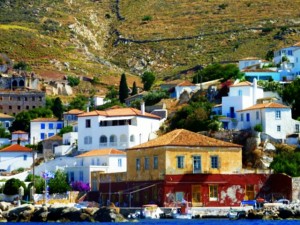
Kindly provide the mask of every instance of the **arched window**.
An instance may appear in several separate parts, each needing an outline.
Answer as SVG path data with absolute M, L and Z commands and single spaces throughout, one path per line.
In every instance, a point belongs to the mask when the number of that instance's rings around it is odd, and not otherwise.
M 84 137 L 84 144 L 92 144 L 92 137 L 91 136 L 88 136 Z
M 13 88 L 14 87 L 17 87 L 18 83 L 15 79 L 12 83 Z
M 130 138 L 130 142 L 135 142 L 135 138 L 134 135 L 131 135 Z
M 116 135 L 111 135 L 110 138 L 110 146 L 117 146 L 117 139 Z
M 99 142 L 100 140 L 100 146 L 107 146 L 107 137 L 105 135 L 101 135 L 100 138 Z
M 20 80 L 19 83 L 19 87 L 24 87 L 24 80 Z

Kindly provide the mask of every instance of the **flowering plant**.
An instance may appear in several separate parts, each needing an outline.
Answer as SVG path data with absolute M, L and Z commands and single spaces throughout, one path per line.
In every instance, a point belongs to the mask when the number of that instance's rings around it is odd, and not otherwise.
M 81 191 L 83 192 L 90 191 L 90 188 L 89 183 L 85 183 L 81 181 L 74 181 L 76 182 L 72 182 L 71 185 L 72 190 L 77 191 Z

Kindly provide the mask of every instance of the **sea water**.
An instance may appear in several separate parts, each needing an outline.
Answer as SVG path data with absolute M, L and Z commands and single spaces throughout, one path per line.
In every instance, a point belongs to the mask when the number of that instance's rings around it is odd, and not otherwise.
M 192 219 L 188 220 L 180 219 L 174 220 L 176 219 L 161 219 L 157 220 L 140 220 L 137 222 L 126 222 L 118 223 L 110 222 L 112 223 L 106 222 L 94 222 L 100 225 L 135 225 L 139 224 L 144 225 L 296 225 L 300 224 L 300 220 L 253 220 L 243 219 L 239 220 L 219 219 Z M 50 223 L 48 222 L 34 222 L 26 223 L 28 222 L 16 223 L 17 222 L 11 223 L 9 222 L 4 224 L 17 225 L 45 225 Z M 62 225 L 92 225 L 95 223 L 87 222 L 67 222 Z M 52 224 L 57 224 L 57 222 L 53 222 Z

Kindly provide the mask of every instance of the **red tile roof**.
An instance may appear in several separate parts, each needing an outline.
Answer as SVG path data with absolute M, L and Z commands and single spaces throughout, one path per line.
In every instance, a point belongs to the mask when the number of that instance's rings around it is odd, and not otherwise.
M 140 110 L 133 108 L 109 108 L 111 109 L 101 110 L 103 111 L 96 110 L 78 115 L 78 117 L 97 116 L 113 117 L 124 116 L 139 116 L 148 117 L 156 119 L 160 119 L 160 117 L 150 113 L 145 112 L 143 115 Z
M 78 109 L 73 109 L 71 110 L 70 110 L 66 112 L 62 113 L 64 114 L 68 114 L 75 115 L 80 114 L 86 112 Z
M 256 104 L 252 106 L 242 110 L 238 110 L 238 112 L 246 111 L 251 110 L 261 109 L 268 108 L 288 108 L 290 107 L 274 102 L 267 102 L 269 103 L 264 103 Z
M 242 81 L 244 82 L 240 82 L 236 84 L 231 85 L 231 87 L 245 86 L 252 86 L 252 83 L 248 81 Z
M 127 150 L 131 150 L 145 148 L 159 147 L 170 146 L 176 146 L 197 147 L 232 147 L 241 148 L 241 146 L 239 145 L 228 142 L 223 141 L 209 137 L 193 132 L 183 129 L 176 129 L 166 134 L 142 144 L 133 147 Z
M 50 137 L 42 141 L 59 141 L 63 139 L 61 136 L 57 135 L 54 135 Z
M 121 151 L 116 149 L 110 148 L 106 148 L 108 149 L 97 149 L 86 152 L 77 156 L 75 156 L 79 158 L 84 157 L 98 156 L 111 155 L 125 155 L 127 154 L 123 151 Z
M 25 147 L 18 144 L 15 144 L 11 145 L 7 147 L 0 150 L 0 152 L 32 152 L 32 149 L 30 148 Z
M 196 86 L 196 85 L 189 81 L 184 81 L 180 83 L 176 86 Z
M 21 130 L 17 130 L 17 131 L 12 132 L 12 134 L 29 134 L 26 132 Z
M 31 122 L 55 122 L 59 121 L 58 118 L 38 118 L 31 120 Z

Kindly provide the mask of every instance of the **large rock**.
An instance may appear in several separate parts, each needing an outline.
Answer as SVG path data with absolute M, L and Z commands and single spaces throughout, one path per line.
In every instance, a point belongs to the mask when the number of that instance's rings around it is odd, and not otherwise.
M 11 209 L 7 212 L 6 216 L 5 216 L 8 222 L 30 222 L 31 220 L 31 218 L 35 210 L 34 206 L 29 204 L 25 204 L 27 205 L 22 205 Z

